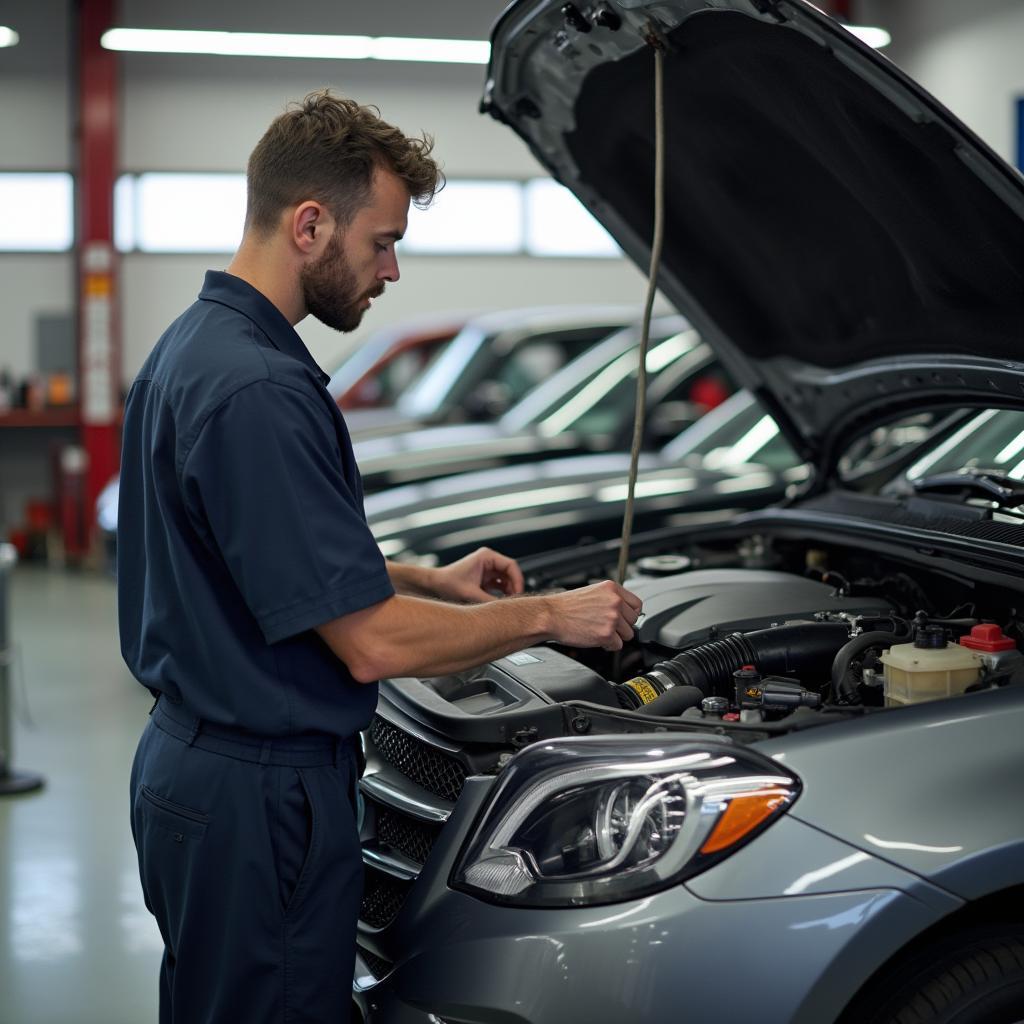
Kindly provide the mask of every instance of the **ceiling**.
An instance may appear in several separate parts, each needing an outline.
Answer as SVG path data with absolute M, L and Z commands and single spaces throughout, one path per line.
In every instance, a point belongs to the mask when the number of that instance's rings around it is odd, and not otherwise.
M 507 4 L 501 0 L 303 0 L 299 4 L 276 0 L 175 0 L 174 4 L 155 0 L 123 0 L 117 5 L 116 24 L 127 27 L 404 36 L 445 38 L 488 39 L 492 24 Z M 0 22 L 15 29 L 20 35 L 19 46 L 0 50 L 0 74 L 49 74 L 66 71 L 72 57 L 74 13 L 78 5 L 74 0 L 5 0 L 0 7 Z M 208 58 L 144 55 L 168 71 L 193 66 L 188 62 Z M 390 62 L 387 66 L 406 81 L 409 72 Z M 469 73 L 479 80 L 482 69 L 469 65 Z M 234 66 L 235 59 L 212 58 L 218 63 Z M 455 68 L 465 75 L 466 67 Z

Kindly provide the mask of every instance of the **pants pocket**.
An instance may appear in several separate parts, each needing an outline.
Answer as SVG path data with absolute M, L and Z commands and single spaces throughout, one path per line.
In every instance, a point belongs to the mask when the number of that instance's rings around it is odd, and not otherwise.
M 320 821 L 308 780 L 300 769 L 282 771 L 276 828 L 276 847 L 279 889 L 282 909 L 286 916 L 301 906 L 313 868 L 319 841 Z
M 133 824 L 139 859 L 140 875 L 146 904 L 158 921 L 165 945 L 172 954 L 178 948 L 181 925 L 181 907 L 199 856 L 200 846 L 211 820 L 210 816 L 161 796 L 145 785 L 138 785 L 133 803 Z
M 137 816 L 140 812 L 153 828 L 168 833 L 175 842 L 183 842 L 186 838 L 194 840 L 202 839 L 211 816 L 158 795 L 144 784 L 138 787 L 135 805 Z

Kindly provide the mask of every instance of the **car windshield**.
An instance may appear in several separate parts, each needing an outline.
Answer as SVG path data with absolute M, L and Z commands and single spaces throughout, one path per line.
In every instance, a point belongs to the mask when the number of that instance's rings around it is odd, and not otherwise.
M 381 367 L 375 378 L 380 395 L 379 404 L 393 404 L 404 391 L 415 383 L 441 356 L 451 342 L 451 338 L 436 341 L 430 344 L 409 348 L 397 354 Z
M 989 470 L 1012 479 L 1024 479 L 1024 411 L 1004 409 L 987 409 L 973 416 L 914 462 L 901 477 L 893 481 L 890 491 L 903 492 L 911 490 L 913 482 L 931 476 L 971 470 Z
M 1024 480 L 1024 412 L 1010 409 L 986 409 L 971 416 L 964 411 L 944 420 L 951 427 L 937 430 L 936 441 L 901 473 L 882 488 L 882 494 L 903 495 L 912 493 L 915 481 L 946 474 L 985 471 L 1017 480 Z
M 781 471 L 799 466 L 802 462 L 775 422 L 748 391 L 741 390 L 710 412 L 706 416 L 665 446 L 661 453 L 666 460 L 695 468 L 722 470 L 753 464 Z
M 566 388 L 552 387 L 546 399 L 538 402 L 535 397 L 509 413 L 506 423 L 516 429 L 535 427 L 543 436 L 552 437 L 572 430 L 591 436 L 618 434 L 630 416 L 634 405 L 637 371 L 637 348 L 631 347 L 590 368 Z M 711 353 L 691 328 L 653 341 L 646 358 L 650 398 L 655 401 L 689 399 L 696 408 L 687 418 L 691 420 L 728 395 L 732 388 L 712 363 Z
M 471 418 L 489 418 L 504 411 L 565 364 L 591 347 L 614 329 L 615 324 L 598 323 L 542 330 L 525 327 L 503 331 L 487 331 L 471 323 L 457 335 L 441 356 L 399 397 L 398 406 L 405 415 L 429 417 L 460 406 L 469 406 L 474 396 L 484 404 Z

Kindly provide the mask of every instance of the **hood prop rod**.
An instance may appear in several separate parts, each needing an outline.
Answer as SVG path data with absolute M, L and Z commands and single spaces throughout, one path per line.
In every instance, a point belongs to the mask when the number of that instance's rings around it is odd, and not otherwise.
M 641 330 L 632 447 L 617 573 L 617 580 L 620 585 L 624 582 L 628 566 L 639 458 L 643 442 L 646 413 L 647 369 L 646 362 L 652 313 L 662 252 L 664 231 L 664 179 L 665 157 L 664 96 L 664 69 L 665 45 L 662 37 L 653 28 L 646 40 L 654 49 L 655 121 L 654 189 L 654 223 L 648 283 Z

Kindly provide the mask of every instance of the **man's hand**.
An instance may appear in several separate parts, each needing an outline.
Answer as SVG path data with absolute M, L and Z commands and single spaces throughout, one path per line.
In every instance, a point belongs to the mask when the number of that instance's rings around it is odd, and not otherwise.
M 433 582 L 436 595 L 446 600 L 464 603 L 481 603 L 495 600 L 493 590 L 508 596 L 522 594 L 524 587 L 523 575 L 515 560 L 487 548 L 480 548 L 452 564 L 434 570 Z
M 555 639 L 568 646 L 589 647 L 601 647 L 607 650 L 618 650 L 634 636 L 633 628 L 642 611 L 642 600 L 610 579 L 587 587 L 548 596 L 554 616 Z

